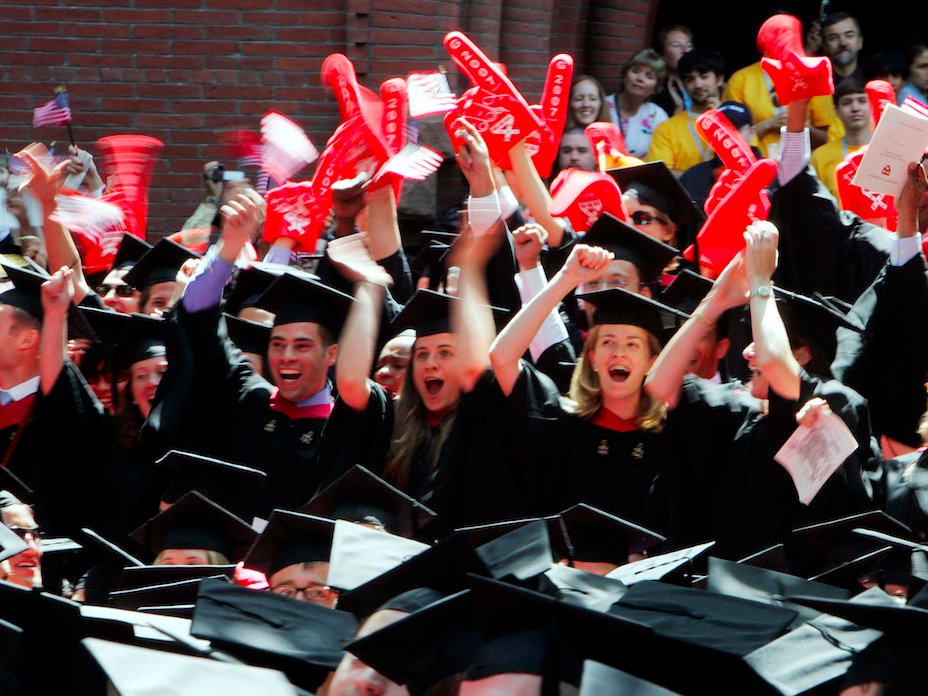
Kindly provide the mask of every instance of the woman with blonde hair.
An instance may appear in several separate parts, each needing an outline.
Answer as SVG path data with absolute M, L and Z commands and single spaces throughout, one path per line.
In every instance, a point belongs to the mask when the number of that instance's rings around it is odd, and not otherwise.
M 667 76 L 667 67 L 665 61 L 652 49 L 644 49 L 633 56 L 622 69 L 622 87 L 619 93 L 608 97 L 613 108 L 613 120 L 619 127 L 625 140 L 629 155 L 641 158 L 647 153 L 653 133 L 657 126 L 668 119 L 667 113 L 651 100 L 662 89 Z
M 660 351 L 661 311 L 674 311 L 640 295 L 616 288 L 584 295 L 585 300 L 594 304 L 593 325 L 574 371 L 567 402 L 559 402 L 555 386 L 521 358 L 546 319 L 563 297 L 582 283 L 598 279 L 608 269 L 613 253 L 597 247 L 580 244 L 573 249 L 564 266 L 500 333 L 490 350 L 492 369 L 512 411 L 521 415 L 521 425 L 513 426 L 528 457 L 549 468 L 541 472 L 554 496 L 546 502 L 550 510 L 560 509 L 583 502 L 639 524 L 652 524 L 649 501 L 661 460 L 663 426 L 667 406 L 649 397 L 643 390 L 644 379 Z
M 588 125 L 595 122 L 607 122 L 611 119 L 605 91 L 601 83 L 595 78 L 589 75 L 582 74 L 575 77 L 571 86 L 569 106 L 565 130 L 573 128 L 584 128 Z

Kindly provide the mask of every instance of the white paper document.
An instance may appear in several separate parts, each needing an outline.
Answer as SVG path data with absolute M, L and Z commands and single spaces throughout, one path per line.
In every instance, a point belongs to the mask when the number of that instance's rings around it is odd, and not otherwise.
M 898 197 L 902 190 L 907 176 L 909 162 L 918 162 L 928 146 L 928 118 L 891 104 L 886 107 L 852 183 L 869 191 Z
M 775 455 L 774 459 L 785 468 L 792 478 L 795 485 L 801 502 L 807 505 L 811 502 L 828 479 L 858 446 L 854 436 L 841 418 L 833 413 L 820 413 L 813 426 L 800 426 Z

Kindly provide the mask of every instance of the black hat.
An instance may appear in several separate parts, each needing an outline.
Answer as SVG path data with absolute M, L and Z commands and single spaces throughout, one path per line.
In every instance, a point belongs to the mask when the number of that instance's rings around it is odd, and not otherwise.
M 625 260 L 635 265 L 643 282 L 648 283 L 657 280 L 662 272 L 680 252 L 678 250 L 640 231 L 609 213 L 603 213 L 581 239 L 583 244 L 600 247 L 612 252 L 617 260 Z
M 134 556 L 113 542 L 107 539 L 90 528 L 82 528 L 81 532 L 94 548 L 101 552 L 106 561 L 114 563 L 121 568 L 130 567 L 144 567 L 144 562 Z
M 314 691 L 338 665 L 343 655 L 343 646 L 356 633 L 357 621 L 351 614 L 267 592 L 256 591 L 208 578 L 201 583 L 191 630 L 192 635 L 208 640 L 215 646 L 248 663 L 280 670 L 297 686 Z
M 428 588 L 450 595 L 467 587 L 467 573 L 473 573 L 489 576 L 490 572 L 468 539 L 461 535 L 452 535 L 397 567 L 350 591 L 343 593 L 338 600 L 340 607 L 360 617 L 367 617 L 388 601 L 407 591 L 419 588 Z
M 189 452 L 172 450 L 157 460 L 156 465 L 173 471 L 173 478 L 160 498 L 166 502 L 174 503 L 187 493 L 194 490 L 222 507 L 231 508 L 232 512 L 245 514 L 240 508 L 250 508 L 245 499 L 253 496 L 255 490 L 261 487 L 267 476 L 265 472 L 254 468 Z
M 690 195 L 674 176 L 663 162 L 658 161 L 610 170 L 606 172 L 615 179 L 623 193 L 635 191 L 640 203 L 652 206 L 667 215 L 678 225 L 690 223 L 700 224 L 704 217 Z
M 244 557 L 244 551 L 252 545 L 258 534 L 245 522 L 193 490 L 184 496 L 168 509 L 160 513 L 134 531 L 131 536 L 134 540 L 147 547 L 156 555 L 166 549 L 203 549 L 223 553 L 230 561 Z
M 0 262 L 2 267 L 8 278 L 14 284 L 12 288 L 0 294 L 0 303 L 12 306 L 24 311 L 39 322 L 43 321 L 43 309 L 41 299 L 41 286 L 50 276 L 40 274 L 33 270 L 6 263 Z
M 844 618 L 858 625 L 875 629 L 884 633 L 902 635 L 907 637 L 924 636 L 928 621 L 928 609 L 910 604 L 903 605 L 878 588 L 874 587 L 846 601 L 811 596 L 793 595 L 790 600 L 828 614 Z
M 0 561 L 3 561 L 27 550 L 30 546 L 21 537 L 4 524 L 0 523 Z
M 834 303 L 821 296 L 809 297 L 774 286 L 774 292 L 779 312 L 783 320 L 787 333 L 791 340 L 807 345 L 809 349 L 829 365 L 834 358 L 837 346 L 836 332 L 840 327 L 860 333 L 864 333 L 864 328 L 851 316 Z
M 391 323 L 397 332 L 403 329 L 412 328 L 416 331 L 417 338 L 442 333 L 452 332 L 451 323 L 451 302 L 460 302 L 460 298 L 430 290 L 420 289 L 413 296 Z M 497 325 L 504 323 L 509 311 L 502 308 L 491 307 Z
M 329 562 L 335 526 L 334 520 L 282 510 L 276 509 L 271 513 L 264 531 L 257 538 L 244 560 L 245 566 L 263 572 L 269 577 L 281 569 L 297 563 L 316 562 Z
M 665 287 L 659 296 L 659 300 L 664 304 L 691 314 L 714 285 L 713 281 L 688 269 L 683 269 L 676 275 L 671 283 Z
M 591 573 L 559 564 L 554 564 L 546 571 L 545 577 L 558 592 L 559 599 L 591 609 L 599 611 L 605 611 L 623 596 L 627 590 L 627 586 L 618 580 Z
M 650 530 L 584 503 L 580 503 L 559 513 L 561 537 L 565 546 L 561 547 L 557 536 L 552 532 L 552 543 L 556 550 L 561 551 L 561 557 L 573 560 L 607 562 L 621 566 L 627 564 L 629 555 L 642 553 L 665 541 L 664 537 Z
M 339 520 L 335 524 L 326 585 L 341 590 L 351 590 L 368 582 L 430 548 L 426 544 L 363 525 Z
M 187 260 L 201 257 L 168 238 L 164 238 L 142 256 L 126 274 L 123 278 L 124 282 L 137 289 L 143 290 L 155 284 L 165 282 L 174 281 L 180 268 Z
M 154 247 L 142 239 L 130 233 L 124 233 L 116 253 L 112 266 L 112 270 L 127 270 L 131 268 Z
M 684 584 L 688 584 L 693 571 L 693 561 L 704 555 L 716 542 L 707 542 L 702 544 L 651 557 L 626 564 L 609 573 L 606 577 L 619 580 L 629 586 L 647 580 L 660 580 Z
M 428 522 L 436 517 L 436 513 L 420 502 L 378 477 L 358 464 L 314 496 L 312 500 L 300 509 L 302 513 L 355 522 L 366 522 L 382 525 L 387 531 L 405 536 L 411 536 Z
M 785 552 L 785 548 L 784 544 L 780 543 L 758 551 L 738 560 L 738 563 L 746 564 L 779 572 L 788 574 L 789 570 Z
M 272 285 L 274 281 L 287 271 L 287 267 L 276 264 L 253 262 L 249 267 L 241 269 L 237 272 L 231 288 L 226 297 L 223 311 L 236 317 L 242 309 L 249 307 L 255 307 L 261 295 Z M 309 273 L 306 277 L 312 277 Z
M 475 548 L 477 555 L 490 571 L 491 576 L 498 579 L 513 578 L 519 581 L 527 580 L 547 571 L 551 564 L 552 550 L 547 524 L 542 520 L 533 520 Z
M 147 696 L 153 693 L 169 693 L 178 696 L 199 696 L 203 694 L 222 694 L 226 696 L 250 696 L 258 693 L 264 696 L 292 696 L 295 692 L 294 687 L 281 672 L 242 664 L 237 664 L 87 637 L 82 643 L 104 672 L 113 689 L 112 693 L 121 696 Z
M 318 281 L 312 275 L 290 271 L 276 279 L 260 297 L 257 301 L 257 306 L 275 314 L 274 326 L 297 322 L 309 322 L 318 324 L 324 327 L 337 339 L 349 310 L 353 301 L 352 297 Z
M 130 322 L 130 315 L 110 310 L 84 306 L 80 306 L 79 310 L 97 337 L 97 341 L 103 348 L 104 353 L 111 354 L 118 345 Z
M 125 330 L 118 340 L 116 350 L 118 369 L 127 369 L 137 362 L 151 358 L 166 356 L 166 325 L 164 320 L 158 317 L 135 313 L 130 316 L 130 320 L 125 326 Z
M 230 579 L 233 577 L 236 565 L 184 565 L 178 566 L 168 565 L 150 566 L 130 566 L 123 569 L 118 579 L 116 586 L 117 591 L 171 583 L 208 577 L 224 576 Z
M 176 579 L 172 581 L 113 591 L 109 595 L 108 601 L 110 606 L 123 609 L 134 610 L 140 610 L 144 607 L 152 607 L 174 605 L 190 606 L 194 604 L 201 582 L 206 578 L 202 577 L 190 577 L 183 579 Z M 229 577 L 222 573 L 215 573 L 206 577 L 229 583 Z
M 228 335 L 235 346 L 244 353 L 251 353 L 266 357 L 271 334 L 271 327 L 260 323 L 244 319 L 228 314 L 224 314 Z
M 753 116 L 748 106 L 743 103 L 735 101 L 725 101 L 716 109 L 723 114 L 737 129 L 747 126 L 753 125 Z
M 661 311 L 686 319 L 688 315 L 642 295 L 619 288 L 611 288 L 590 293 L 580 294 L 576 296 L 594 305 L 593 324 L 624 324 L 637 326 L 647 331 L 660 340 L 663 328 Z
M 430 278 L 430 289 L 437 287 L 444 275 L 444 263 L 451 248 L 448 244 L 433 240 L 423 244 L 419 251 L 409 262 L 410 270 L 421 276 L 427 274 Z

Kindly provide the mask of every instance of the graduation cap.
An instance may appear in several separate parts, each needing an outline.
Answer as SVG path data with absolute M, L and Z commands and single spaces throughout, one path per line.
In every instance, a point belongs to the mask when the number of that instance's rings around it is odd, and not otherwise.
M 419 275 L 423 275 L 430 269 L 442 266 L 451 248 L 449 244 L 434 240 L 429 240 L 422 245 L 417 253 L 409 262 L 410 269 Z M 435 275 L 430 273 L 430 276 Z
M 258 469 L 190 452 L 171 450 L 156 461 L 156 466 L 173 471 L 172 479 L 162 494 L 161 499 L 168 503 L 174 503 L 190 491 L 196 491 L 217 504 L 244 518 L 252 512 L 254 492 L 262 486 L 267 477 L 266 473 Z
M 244 319 L 228 314 L 224 314 L 228 335 L 234 344 L 244 353 L 250 353 L 266 357 L 271 334 L 271 327 L 260 323 Z
M 690 195 L 662 161 L 657 161 L 638 165 L 609 170 L 607 173 L 615 179 L 623 193 L 635 192 L 640 203 L 652 206 L 670 217 L 677 225 L 688 224 L 699 224 L 704 217 Z
M 190 577 L 183 579 L 178 579 L 167 582 L 114 591 L 109 594 L 109 604 L 117 608 L 132 610 L 139 610 L 143 607 L 176 606 L 186 606 L 193 605 L 196 599 L 200 585 L 204 577 Z M 205 577 L 229 583 L 230 581 L 226 575 L 220 573 Z M 182 615 L 188 615 L 186 608 Z
M 130 315 L 110 310 L 84 306 L 80 306 L 79 310 L 95 334 L 98 343 L 102 346 L 104 353 L 110 354 L 114 351 L 128 327 L 130 320 Z
M 104 672 L 116 696 L 147 696 L 153 693 L 169 693 L 179 696 L 197 696 L 210 693 L 228 696 L 252 696 L 257 693 L 266 696 L 293 696 L 295 689 L 281 672 L 242 664 L 235 664 L 87 637 L 82 643 Z
M 42 275 L 32 270 L 0 261 L 1 265 L 9 280 L 13 283 L 13 287 L 0 294 L 0 303 L 15 307 L 25 312 L 41 323 L 44 314 L 41 301 L 41 285 L 48 279 L 47 275 Z
M 257 538 L 244 560 L 245 566 L 265 573 L 269 578 L 278 571 L 293 564 L 311 562 L 328 562 L 331 553 L 335 522 L 324 518 L 277 509 L 271 513 L 264 531 Z
M 462 535 L 453 535 L 444 539 L 427 550 L 393 569 L 350 591 L 340 594 L 339 607 L 361 617 L 367 617 L 390 600 L 405 592 L 419 588 L 429 588 L 449 595 L 467 588 L 467 573 L 490 575 L 490 571 L 477 553 L 472 543 Z
M 552 550 L 546 523 L 542 520 L 535 520 L 510 531 L 503 535 L 476 548 L 477 555 L 489 570 L 492 577 L 500 579 L 511 578 L 520 581 L 527 580 L 543 573 L 551 566 Z
M 607 574 L 607 578 L 617 579 L 629 586 L 647 580 L 660 580 L 673 583 L 688 584 L 694 569 L 694 562 L 704 555 L 716 542 L 707 542 L 702 544 L 647 558 L 626 564 Z
M 360 465 L 356 465 L 314 496 L 312 500 L 301 508 L 299 512 L 328 518 L 382 525 L 387 531 L 405 536 L 412 536 L 415 531 L 438 516 L 431 509 L 388 483 Z
M 0 524 L 0 561 L 6 560 L 14 556 L 27 550 L 30 546 L 21 537 L 4 524 Z
M 393 319 L 392 324 L 396 331 L 408 328 L 414 329 L 418 337 L 427 336 L 442 333 L 451 332 L 451 312 L 452 302 L 461 302 L 459 298 L 431 290 L 419 289 L 412 297 L 397 316 Z M 504 322 L 509 313 L 507 309 L 496 307 L 491 307 L 497 326 Z
M 201 583 L 191 630 L 192 635 L 209 641 L 216 647 L 251 664 L 281 670 L 295 685 L 314 691 L 338 665 L 343 655 L 343 647 L 357 631 L 357 621 L 350 613 L 299 601 L 268 592 L 256 591 L 208 578 Z
M 353 301 L 352 297 L 318 281 L 312 275 L 290 271 L 277 278 L 259 298 L 256 306 L 275 314 L 274 326 L 297 322 L 309 322 L 316 323 L 326 328 L 337 339 L 349 310 Z
M 914 598 L 907 604 L 901 604 L 894 598 L 878 588 L 874 587 L 847 601 L 810 596 L 796 595 L 789 597 L 792 601 L 831 615 L 841 617 L 858 625 L 872 628 L 887 634 L 904 636 L 908 639 L 926 635 L 925 629 L 928 624 L 928 609 L 912 603 Z
M 338 520 L 335 525 L 326 584 L 339 590 L 348 590 L 353 589 L 379 576 L 429 548 L 426 544 L 360 524 Z
M 560 600 L 598 611 L 605 611 L 627 592 L 627 586 L 620 581 L 566 566 L 557 564 L 551 566 L 545 573 L 545 577 L 557 591 Z
M 835 333 L 840 327 L 862 334 L 865 329 L 839 306 L 820 295 L 810 297 L 775 286 L 773 291 L 777 301 L 777 307 L 783 320 L 789 336 L 806 344 L 810 349 L 819 354 L 829 363 L 834 357 L 837 344 Z
M 253 262 L 251 265 L 238 271 L 231 289 L 225 298 L 224 311 L 236 317 L 242 309 L 249 307 L 255 307 L 261 295 L 282 275 L 287 271 L 287 267 L 269 263 Z
M 679 253 L 678 250 L 642 232 L 608 213 L 603 213 L 582 238 L 582 243 L 603 248 L 615 254 L 615 259 L 627 261 L 636 266 L 643 282 L 649 283 L 658 279 L 661 273 Z
M 692 313 L 714 285 L 713 281 L 688 269 L 682 269 L 670 284 L 664 288 L 658 298 L 662 303 L 688 313 Z
M 112 270 L 127 270 L 131 268 L 153 248 L 151 244 L 131 233 L 124 233 L 113 261 Z
M 81 532 L 86 539 L 90 541 L 91 545 L 101 552 L 104 558 L 116 563 L 121 567 L 140 567 L 146 564 L 113 542 L 107 539 L 90 528 L 82 528 Z
M 650 530 L 584 503 L 580 503 L 563 511 L 557 516 L 560 521 L 558 525 L 565 546 L 561 547 L 556 535 L 552 533 L 553 544 L 556 550 L 562 552 L 560 557 L 572 560 L 596 562 L 609 562 L 620 566 L 627 563 L 629 555 L 641 553 L 665 541 L 664 537 Z
M 134 363 L 155 357 L 161 357 L 166 355 L 165 339 L 166 327 L 164 320 L 158 317 L 135 313 L 130 316 L 130 321 L 125 325 L 125 329 L 118 341 L 116 348 L 117 368 L 121 370 L 129 369 Z
M 117 582 L 116 590 L 126 590 L 210 577 L 224 576 L 230 579 L 233 577 L 236 565 L 186 565 L 130 566 L 123 569 Z
M 609 289 L 580 294 L 576 296 L 594 305 L 593 324 L 623 324 L 637 326 L 647 331 L 657 338 L 661 338 L 663 332 L 662 311 L 685 320 L 688 315 L 642 295 L 630 292 L 622 288 L 609 288 Z
M 132 532 L 131 538 L 150 549 L 156 555 L 166 549 L 204 549 L 221 553 L 231 560 L 241 558 L 257 537 L 256 532 L 245 522 L 197 492 L 193 491 L 184 496 L 168 509 L 160 513 Z
M 137 260 L 134 265 L 123 277 L 123 281 L 136 289 L 143 290 L 155 284 L 175 281 L 177 273 L 181 267 L 187 260 L 201 257 L 172 240 L 164 238 Z

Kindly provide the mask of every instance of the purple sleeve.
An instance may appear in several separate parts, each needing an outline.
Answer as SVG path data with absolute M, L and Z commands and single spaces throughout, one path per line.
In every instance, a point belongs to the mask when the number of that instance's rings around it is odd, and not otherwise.
M 186 311 L 191 313 L 198 312 L 217 306 L 222 298 L 223 288 L 233 273 L 234 267 L 218 257 L 218 247 L 213 246 L 209 250 L 197 274 L 187 287 L 182 298 L 183 305 Z

